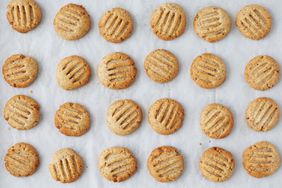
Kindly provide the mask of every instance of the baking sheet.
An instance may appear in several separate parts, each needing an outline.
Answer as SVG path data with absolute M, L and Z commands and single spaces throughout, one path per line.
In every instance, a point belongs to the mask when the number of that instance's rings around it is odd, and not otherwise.
M 276 188 L 281 187 L 282 182 L 281 178 L 282 168 L 272 176 L 261 179 L 250 177 L 243 168 L 241 156 L 244 149 L 257 141 L 266 140 L 273 142 L 282 151 L 282 126 L 280 121 L 277 127 L 266 133 L 258 133 L 248 128 L 244 120 L 244 114 L 247 104 L 253 99 L 260 96 L 273 97 L 281 106 L 281 96 L 282 86 L 281 82 L 271 90 L 262 92 L 251 89 L 244 81 L 243 74 L 246 63 L 253 57 L 260 54 L 267 54 L 273 56 L 278 62 L 282 62 L 281 44 L 282 18 L 282 1 L 276 0 L 236 0 L 231 1 L 219 0 L 174 0 L 182 5 L 186 12 L 188 23 L 187 29 L 183 36 L 175 40 L 166 42 L 159 39 L 152 33 L 149 25 L 151 12 L 164 0 L 51 0 L 37 0 L 43 10 L 43 17 L 42 22 L 38 28 L 27 34 L 20 34 L 12 30 L 5 17 L 8 0 L 0 0 L 0 62 L 1 66 L 7 57 L 16 53 L 21 53 L 35 57 L 40 65 L 40 75 L 33 85 L 25 89 L 16 89 L 11 87 L 0 77 L 0 107 L 2 111 L 6 101 L 11 97 L 17 94 L 26 94 L 36 99 L 41 104 L 42 119 L 37 127 L 28 131 L 20 131 L 10 128 L 1 115 L 0 120 L 0 187 L 6 188 L 59 187 L 95 187 L 99 188 L 160 187 L 166 188 L 179 187 L 190 187 L 199 188 L 216 187 L 221 188 L 226 187 L 233 188 L 237 187 Z M 197 37 L 192 28 L 193 17 L 200 8 L 211 5 L 221 6 L 229 12 L 234 23 L 236 14 L 243 6 L 250 3 L 259 3 L 269 8 L 273 16 L 273 29 L 266 39 L 259 41 L 252 41 L 243 37 L 234 26 L 230 34 L 223 41 L 212 44 L 204 41 Z M 98 81 L 96 72 L 97 66 L 103 56 L 116 51 L 121 51 L 127 53 L 135 60 L 138 70 L 138 76 L 134 85 L 126 90 L 116 91 L 105 88 Z M 123 183 L 111 183 L 100 176 L 97 166 L 99 154 L 106 148 L 117 145 L 125 146 L 132 150 L 138 159 L 138 172 L 131 178 Z M 82 39 L 74 42 L 64 41 L 55 34 L 52 23 L 54 16 L 60 7 L 69 2 L 75 2 L 84 5 L 91 16 L 93 26 L 88 35 Z M 154 148 L 163 145 L 171 145 L 177 147 L 185 156 L 186 169 L 183 175 L 177 182 L 164 184 L 156 182 L 149 174 L 146 167 L 147 157 Z M 159 135 L 152 130 L 147 121 L 147 114 L 149 106 L 156 100 L 163 97 L 171 97 L 181 102 L 184 106 L 186 115 L 183 127 L 175 134 L 168 136 Z M 142 107 L 144 114 L 144 118 L 141 128 L 129 136 L 121 137 L 114 134 L 107 128 L 105 119 L 107 108 L 114 100 L 129 98 L 137 101 Z M 225 83 L 220 88 L 212 90 L 205 90 L 198 87 L 190 78 L 189 71 L 192 60 L 203 52 L 212 52 L 223 58 L 228 68 L 228 77 Z M 220 146 L 232 152 L 236 160 L 236 169 L 231 179 L 223 183 L 212 183 L 204 179 L 199 172 L 198 167 L 199 158 L 204 150 L 212 146 Z M 79 138 L 67 137 L 59 133 L 54 126 L 54 114 L 57 108 L 65 102 L 79 102 L 88 108 L 92 116 L 92 123 L 90 131 L 85 135 Z M 74 54 L 84 56 L 89 62 L 94 73 L 89 85 L 74 91 L 65 91 L 57 85 L 55 77 L 56 66 L 60 60 L 66 56 Z M 235 120 L 235 126 L 230 136 L 221 140 L 210 139 L 203 134 L 199 127 L 199 118 L 202 108 L 211 102 L 218 102 L 230 107 L 234 114 Z M 130 39 L 120 44 L 113 44 L 106 41 L 100 36 L 97 25 L 103 13 L 107 10 L 119 6 L 124 7 L 132 13 L 135 23 L 135 31 Z M 48 165 L 54 152 L 63 147 L 70 147 L 78 151 L 85 161 L 86 167 L 85 172 L 78 181 L 68 185 L 64 185 L 53 180 L 48 172 Z M 3 159 L 7 149 L 16 142 L 28 142 L 35 146 L 40 154 L 41 164 L 37 172 L 32 176 L 25 178 L 17 178 L 9 175 L 4 166 Z M 164 48 L 170 50 L 179 58 L 181 69 L 176 79 L 169 83 L 161 85 L 155 83 L 148 78 L 143 69 L 143 62 L 146 55 L 155 48 Z

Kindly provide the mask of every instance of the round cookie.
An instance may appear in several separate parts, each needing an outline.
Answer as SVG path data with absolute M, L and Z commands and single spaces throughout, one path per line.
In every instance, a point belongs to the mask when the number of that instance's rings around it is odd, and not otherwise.
M 40 24 L 42 15 L 41 14 L 41 10 L 38 4 L 33 0 L 10 0 L 7 9 L 7 17 L 8 21 L 14 30 L 15 30 L 21 33 L 26 33 L 34 29 Z
M 200 170 L 202 174 L 207 180 L 215 182 L 222 182 L 227 180 L 232 176 L 235 166 L 235 162 L 232 153 L 222 148 L 217 147 L 214 147 L 207 149 L 203 154 L 200 161 Z
M 222 85 L 226 78 L 226 67 L 222 59 L 219 57 L 213 54 L 209 53 L 205 53 L 195 58 L 191 66 L 190 74 L 192 78 L 196 83 L 198 85 L 203 88 L 208 89 L 212 89 Z
M 184 170 L 184 158 L 182 154 L 174 147 L 168 146 L 162 146 L 153 150 L 150 155 L 147 161 L 147 166 L 150 173 L 155 179 L 156 180 L 160 182 L 169 182 L 176 181 L 182 174 Z
M 176 131 L 182 127 L 182 125 L 184 118 L 184 110 L 181 104 L 175 100 L 166 98 L 165 98 L 157 100 L 150 108 L 149 111 L 148 119 L 151 126 L 156 132 L 160 134 L 167 135 L 175 133 Z
M 23 88 L 27 87 L 32 84 L 37 77 L 38 73 L 38 64 L 36 60 L 31 57 L 26 56 L 21 54 L 18 54 L 10 56 L 3 65 L 2 70 L 3 75 L 5 80 L 10 86 L 18 88 Z
M 185 13 L 183 9 L 179 4 L 173 3 L 165 3 L 160 5 L 153 13 L 152 17 L 151 18 L 151 27 L 153 31 L 160 39 L 167 40 L 172 40 L 180 36 L 184 33 L 186 26 L 186 17 Z
M 109 88 L 112 89 L 123 89 L 127 88 L 134 83 L 137 74 L 137 70 L 135 66 L 135 64 L 131 57 L 130 57 L 126 54 L 120 52 L 116 52 L 108 55 L 104 57 L 98 67 L 98 76 L 100 81 L 104 86 Z
M 226 37 L 229 33 L 230 32 L 232 23 L 231 24 L 231 19 L 227 12 L 221 8 L 212 6 L 201 9 L 198 13 L 197 13 L 194 19 L 194 29 L 197 35 L 205 40 L 209 42 L 216 42 Z
M 107 114 L 107 120 L 108 126 L 111 130 L 113 132 L 118 135 L 124 136 L 132 133 L 137 129 L 140 127 L 142 119 L 142 111 L 138 104 L 133 101 L 134 100 L 125 99 L 123 100 L 118 100 L 113 103 L 109 108 Z
M 9 99 L 5 106 L 4 111 L 4 118 L 8 123 L 10 126 L 19 130 L 28 130 L 36 126 L 38 123 L 40 119 L 40 106 L 35 100 L 30 97 L 23 95 L 17 95 Z
M 122 42 L 127 39 L 131 36 L 134 28 L 133 24 L 133 20 L 129 12 L 126 10 L 122 8 L 113 8 L 113 9 L 106 12 L 101 19 L 99 23 L 100 34 L 109 42 L 118 43 Z
M 250 60 L 245 69 L 245 79 L 249 85 L 251 87 L 257 90 L 265 90 L 269 89 L 273 87 L 279 82 L 280 76 L 280 67 L 276 60 L 269 56 L 265 55 L 260 55 L 262 56 L 257 56 Z
M 179 66 L 178 59 L 170 51 L 162 49 L 158 49 L 153 51 L 146 57 L 144 64 L 144 67 L 147 74 L 153 81 L 160 83 L 165 83 L 170 81 L 174 79 L 177 75 L 179 71 Z
M 59 130 L 61 133 L 67 136 L 80 136 L 84 134 L 89 130 L 90 126 L 90 115 L 86 108 L 83 106 L 77 103 L 64 103 L 64 104 L 60 106 L 55 115 L 55 125 Z
M 39 155 L 36 149 L 31 145 L 27 143 L 17 143 L 8 149 L 8 151 L 5 156 L 4 159 L 5 166 L 8 172 L 12 175 L 18 177 L 24 177 L 29 176 L 33 174 L 37 171 L 40 161 L 39 159 Z
M 55 17 L 54 22 L 54 26 L 55 30 L 59 36 L 66 40 L 77 40 L 85 36 L 89 31 L 91 27 L 91 20 L 89 15 L 86 9 L 81 5 L 71 3 L 62 7 L 58 12 Z
M 248 126 L 254 130 L 257 131 L 267 131 L 271 129 L 277 125 L 280 117 L 280 110 L 278 104 L 273 100 L 270 98 L 262 97 L 254 100 L 250 103 L 245 114 L 245 117 L 247 121 Z
M 56 73 L 58 83 L 63 89 L 67 90 L 71 90 L 79 88 L 87 84 L 89 81 L 91 77 L 91 69 L 89 65 L 85 59 L 79 56 L 69 56 L 64 58 L 58 65 L 57 70 L 57 75 Z
M 58 150 L 54 155 L 50 164 L 49 165 L 49 170 L 53 179 L 62 183 L 70 183 L 76 181 L 82 174 L 84 170 L 84 162 L 80 155 L 77 152 L 70 148 L 65 148 Z
M 231 133 L 233 126 L 233 116 L 230 110 L 226 107 L 220 104 L 214 103 L 205 107 L 201 114 L 201 117 L 200 122 L 202 131 L 209 137 L 212 138 L 218 139 L 223 138 L 227 136 Z
M 267 9 L 259 5 L 255 4 L 250 4 L 252 5 L 248 5 L 241 9 L 237 15 L 236 22 L 236 24 L 240 32 L 246 37 L 253 40 L 259 40 L 265 37 L 270 32 L 272 25 L 272 19 L 271 15 Z
M 280 155 L 276 147 L 271 143 L 266 141 L 262 141 L 250 146 L 244 151 L 243 156 L 243 165 L 248 174 L 252 176 L 257 178 L 261 178 L 269 176 L 276 172 L 280 166 Z
M 100 156 L 99 163 L 100 174 L 110 181 L 115 182 L 121 182 L 126 180 L 133 176 L 137 170 L 137 161 L 132 152 L 128 149 L 124 147 L 112 147 L 103 151 Z

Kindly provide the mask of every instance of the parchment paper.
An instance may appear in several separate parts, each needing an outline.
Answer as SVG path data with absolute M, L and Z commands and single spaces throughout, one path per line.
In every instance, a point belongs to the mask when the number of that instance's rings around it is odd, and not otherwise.
M 282 151 L 282 127 L 281 122 L 272 130 L 265 133 L 259 133 L 248 128 L 244 119 L 244 114 L 248 103 L 255 98 L 261 96 L 273 97 L 281 106 L 281 98 L 282 82 L 270 90 L 262 92 L 251 89 L 244 80 L 244 68 L 248 61 L 256 55 L 265 54 L 273 56 L 278 62 L 282 62 L 281 44 L 282 40 L 282 10 L 282 1 L 276 0 L 203 0 L 199 1 L 191 0 L 174 0 L 182 5 L 186 12 L 188 23 L 185 33 L 178 39 L 166 42 L 159 39 L 153 34 L 150 28 L 150 17 L 152 12 L 163 0 L 37 0 L 43 11 L 43 21 L 38 28 L 27 34 L 20 34 L 11 29 L 6 19 L 6 7 L 9 0 L 0 0 L 0 62 L 1 66 L 6 58 L 15 53 L 22 53 L 36 58 L 40 65 L 40 74 L 36 82 L 26 89 L 16 89 L 9 86 L 1 76 L 0 81 L 0 105 L 1 111 L 9 98 L 17 94 L 26 94 L 36 99 L 41 105 L 42 119 L 37 127 L 28 131 L 19 131 L 10 127 L 0 115 L 0 188 L 43 188 L 66 187 L 70 188 L 79 187 L 107 188 L 154 187 L 169 188 L 176 187 L 211 188 L 215 187 L 220 188 L 254 187 L 259 188 L 281 188 L 282 181 L 281 177 L 282 167 L 276 173 L 268 178 L 258 179 L 249 176 L 243 168 L 241 155 L 244 149 L 255 142 L 266 140 L 273 142 Z M 243 6 L 252 3 L 260 3 L 269 9 L 273 16 L 273 30 L 263 41 L 252 41 L 242 36 L 233 24 L 233 28 L 230 34 L 222 41 L 212 44 L 201 39 L 194 33 L 192 24 L 194 16 L 199 9 L 211 5 L 220 6 L 228 11 L 234 23 L 236 14 Z M 99 83 L 96 72 L 98 63 L 106 54 L 119 51 L 129 54 L 135 61 L 138 69 L 138 78 L 132 87 L 120 91 L 116 91 L 105 88 Z M 112 183 L 100 176 L 97 166 L 99 154 L 105 149 L 116 145 L 125 146 L 133 151 L 138 160 L 139 171 L 125 183 Z M 177 147 L 185 156 L 186 167 L 183 175 L 177 182 L 164 184 L 156 182 L 149 174 L 146 165 L 147 157 L 154 148 L 163 145 L 171 145 Z M 72 42 L 66 41 L 58 37 L 53 28 L 53 18 L 60 7 L 69 2 L 75 2 L 84 5 L 91 16 L 93 25 L 91 31 L 81 40 Z M 181 102 L 184 106 L 186 115 L 183 127 L 175 134 L 168 136 L 157 135 L 150 127 L 147 120 L 148 107 L 156 100 L 163 97 L 171 97 Z M 124 98 L 133 99 L 141 105 L 144 113 L 144 118 L 141 128 L 130 136 L 120 137 L 110 132 L 106 125 L 106 110 L 113 101 Z M 212 90 L 200 89 L 191 79 L 189 73 L 192 59 L 205 52 L 210 52 L 218 55 L 223 58 L 228 68 L 228 77 L 222 87 Z M 220 146 L 232 152 L 236 160 L 236 171 L 230 180 L 223 183 L 212 183 L 204 179 L 201 175 L 198 168 L 200 156 L 205 149 L 214 146 Z M 90 131 L 86 135 L 77 138 L 64 136 L 54 127 L 54 113 L 63 102 L 79 102 L 88 108 L 92 116 L 92 123 Z M 124 7 L 132 13 L 135 21 L 135 30 L 131 38 L 120 44 L 113 44 L 106 41 L 100 36 L 97 25 L 103 13 L 109 9 L 119 6 Z M 88 85 L 75 91 L 65 91 L 58 86 L 55 77 L 56 67 L 60 60 L 66 56 L 75 54 L 85 57 L 91 65 L 93 72 L 93 77 Z M 218 140 L 210 139 L 201 132 L 199 125 L 200 113 L 204 106 L 213 102 L 219 102 L 229 107 L 234 114 L 235 126 L 230 136 L 224 139 Z M 54 153 L 59 149 L 64 147 L 70 147 L 78 151 L 85 161 L 86 168 L 84 173 L 79 180 L 71 184 L 65 185 L 54 181 L 49 174 L 48 165 Z M 8 148 L 18 142 L 28 142 L 35 146 L 40 154 L 41 164 L 37 172 L 32 176 L 25 178 L 17 178 L 12 176 L 5 170 L 3 159 Z M 148 52 L 158 48 L 164 48 L 172 51 L 179 59 L 181 67 L 180 72 L 176 79 L 169 83 L 161 85 L 155 83 L 148 78 L 143 69 L 143 62 Z

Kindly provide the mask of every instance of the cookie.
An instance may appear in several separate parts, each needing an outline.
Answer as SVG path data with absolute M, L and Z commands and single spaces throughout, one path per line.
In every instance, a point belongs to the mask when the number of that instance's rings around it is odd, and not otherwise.
M 124 136 L 132 133 L 137 129 L 140 127 L 142 119 L 142 111 L 138 104 L 133 101 L 134 100 L 125 99 L 123 100 L 118 100 L 113 103 L 109 108 L 107 114 L 107 120 L 108 126 L 111 130 L 113 132 L 118 135 Z
M 91 69 L 89 65 L 85 59 L 79 56 L 69 56 L 63 59 L 59 64 L 57 68 L 57 81 L 60 86 L 64 89 L 66 90 L 70 90 L 77 89 L 87 84 L 89 81 L 91 77 Z
M 245 69 L 245 79 L 249 85 L 251 87 L 257 90 L 261 90 L 263 91 L 271 88 L 275 86 L 278 82 L 280 78 L 280 67 L 278 63 L 272 57 L 265 55 L 261 55 L 253 58 L 247 65 Z
M 126 54 L 120 52 L 116 52 L 108 55 L 104 57 L 101 63 L 99 64 L 98 69 L 98 76 L 101 83 L 106 87 L 113 89 L 123 89 L 127 88 L 134 83 L 137 74 L 137 70 L 135 66 L 135 64 L 131 57 L 130 57 Z
M 21 54 L 18 54 L 10 56 L 3 65 L 2 70 L 3 75 L 5 80 L 10 86 L 18 88 L 23 88 L 27 87 L 32 84 L 37 77 L 38 73 L 38 64 L 36 60 L 31 57 L 26 56 Z
M 144 64 L 144 67 L 147 74 L 153 81 L 160 83 L 165 83 L 170 81 L 174 79 L 177 75 L 179 71 L 179 66 L 178 59 L 170 51 L 162 49 L 158 49 L 153 51 L 146 57 Z
M 62 183 L 70 183 L 76 181 L 82 174 L 84 170 L 84 162 L 80 155 L 77 152 L 70 148 L 65 148 L 58 150 L 54 155 L 50 164 L 49 165 L 49 170 L 53 179 Z
M 272 25 L 272 18 L 270 12 L 265 8 L 259 5 L 255 4 L 250 4 L 252 5 L 248 5 L 241 9 L 237 15 L 236 22 L 236 24 L 240 32 L 246 37 L 253 40 L 259 40 L 267 36 L 271 29 Z
M 8 5 L 7 10 L 7 17 L 8 21 L 14 30 L 15 30 L 21 33 L 26 33 L 34 29 L 40 24 L 42 15 L 41 14 L 41 10 L 38 4 L 33 0 L 11 0 Z
M 202 9 L 197 13 L 194 19 L 194 29 L 197 35 L 203 39 L 209 42 L 216 42 L 221 40 L 226 37 L 229 33 L 230 32 L 232 23 L 231 24 L 231 19 L 228 13 L 223 9 L 219 7 L 210 6 Z
M 54 26 L 55 30 L 59 36 L 66 40 L 77 40 L 85 36 L 89 31 L 91 27 L 91 20 L 89 15 L 86 9 L 81 5 L 74 4 L 70 3 L 62 7 L 58 12 L 55 17 L 54 22 Z
M 149 111 L 148 119 L 151 126 L 156 132 L 160 134 L 167 135 L 175 133 L 176 131 L 182 127 L 182 125 L 184 118 L 184 110 L 181 104 L 175 100 L 166 98 L 165 98 L 157 100 L 150 108 Z
M 8 123 L 10 126 L 19 130 L 27 130 L 31 129 L 37 125 L 40 119 L 40 106 L 35 100 L 30 97 L 23 95 L 17 95 L 9 99 L 4 108 L 4 118 Z
M 227 136 L 231 133 L 233 126 L 233 116 L 230 110 L 226 107 L 220 104 L 214 103 L 205 107 L 201 114 L 201 117 L 200 122 L 202 131 L 209 137 L 212 138 L 218 139 L 223 138 Z
M 99 27 L 100 33 L 107 41 L 115 43 L 119 43 L 129 38 L 132 34 L 134 26 L 133 25 L 133 20 L 129 12 L 126 10 L 122 8 L 113 8 L 113 9 L 106 12 L 101 19 L 99 23 Z
M 262 141 L 250 146 L 244 151 L 243 156 L 243 165 L 248 174 L 252 176 L 257 178 L 261 178 L 269 176 L 273 174 L 277 171 L 280 166 L 280 155 L 276 147 L 271 143 L 266 141 Z
M 4 159 L 5 166 L 8 172 L 12 175 L 18 177 L 23 177 L 30 176 L 36 172 L 38 168 L 40 162 L 39 157 L 39 155 L 36 149 L 31 145 L 27 143 L 17 143 L 8 149 L 8 151 L 5 156 Z
M 245 69 L 245 79 L 249 85 L 251 87 L 257 90 L 265 90 L 269 89 L 273 87 L 279 82 L 280 76 L 280 67 L 278 63 L 272 57 L 265 55 L 260 55 L 262 56 L 257 56 L 250 60 Z
M 247 121 L 248 126 L 254 130 L 257 131 L 267 131 L 271 129 L 277 125 L 280 117 L 280 110 L 278 104 L 273 100 L 270 98 L 262 97 L 254 100 L 250 103 L 245 114 L 245 117 Z
M 185 13 L 183 9 L 179 4 L 173 3 L 165 3 L 160 5 L 153 13 L 152 17 L 151 18 L 151 27 L 153 31 L 160 39 L 165 40 L 172 40 L 180 36 L 184 33 L 186 26 L 186 17 Z
M 184 158 L 182 154 L 177 150 L 177 148 L 169 146 L 162 146 L 153 150 L 150 155 L 147 161 L 147 166 L 150 173 L 154 178 L 156 180 L 160 182 L 169 182 L 176 181 L 182 174 L 184 170 Z
M 213 54 L 209 53 L 205 53 L 195 58 L 191 66 L 190 74 L 195 83 L 201 87 L 207 89 L 212 89 L 222 85 L 226 78 L 226 67 L 223 60 L 219 57 Z
M 215 182 L 222 182 L 227 180 L 232 176 L 235 166 L 235 162 L 232 153 L 222 148 L 217 147 L 214 147 L 207 149 L 203 154 L 200 161 L 200 170 L 202 174 L 207 180 Z
M 133 176 L 137 170 L 137 161 L 132 152 L 128 149 L 124 147 L 112 147 L 103 151 L 100 156 L 99 163 L 100 174 L 110 181 L 115 182 L 121 182 L 126 180 Z
M 64 104 L 60 106 L 55 115 L 55 125 L 59 130 L 61 133 L 67 136 L 80 136 L 86 133 L 90 128 L 90 115 L 86 108 L 83 106 L 77 103 L 64 103 Z

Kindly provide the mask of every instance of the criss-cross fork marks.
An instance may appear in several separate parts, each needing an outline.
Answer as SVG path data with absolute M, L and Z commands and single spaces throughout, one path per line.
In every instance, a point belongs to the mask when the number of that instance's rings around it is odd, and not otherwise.
M 181 112 L 180 113 L 181 109 L 179 109 L 179 105 L 174 103 L 175 102 L 168 101 L 164 101 L 163 100 L 156 110 L 155 116 L 154 117 L 156 121 L 160 123 L 161 126 L 165 129 L 170 130 L 175 128 L 173 127 L 179 127 L 179 124 L 183 123 L 181 118 L 178 118 L 178 116 Z
M 128 19 L 118 13 L 112 12 L 107 15 L 105 21 L 103 21 L 103 33 L 104 31 L 106 35 L 115 38 L 125 38 L 127 34 L 127 32 L 131 32 L 129 30 L 130 27 L 133 27 L 129 25 L 132 24 Z
M 218 80 L 221 75 L 219 75 L 220 71 L 222 65 L 214 59 L 210 58 L 205 58 L 203 57 L 202 59 L 198 61 L 194 61 L 193 65 L 192 65 L 194 69 L 193 71 L 195 72 L 195 79 L 199 80 L 207 84 L 212 84 L 213 82 L 217 82 Z
M 114 111 L 110 114 L 112 118 L 114 121 L 115 125 L 118 125 L 120 129 L 127 130 L 137 126 L 139 126 L 135 124 L 139 124 L 140 120 L 140 119 L 138 116 L 138 110 L 134 104 L 121 102 L 118 106 L 116 106 Z
M 68 80 L 74 84 L 80 82 L 88 77 L 88 74 L 86 74 L 87 70 L 87 65 L 83 62 L 81 60 L 75 59 L 73 59 L 69 61 L 64 63 L 64 65 L 62 66 L 60 71 L 63 72 L 63 73 Z
M 243 26 L 243 30 L 244 30 L 251 36 L 259 37 L 260 39 L 260 36 L 264 36 L 265 34 L 269 32 L 269 28 L 266 27 L 266 25 L 269 25 L 268 21 L 260 11 L 259 9 L 254 9 L 247 14 L 240 20 L 240 24 Z
M 26 4 L 24 5 L 14 5 L 10 8 L 9 12 L 11 17 L 12 23 L 14 26 L 25 27 L 30 28 L 37 24 L 36 22 L 37 22 L 36 12 L 35 8 L 33 4 Z
M 274 79 L 272 78 L 278 74 L 276 74 L 277 70 L 276 71 L 274 67 L 273 68 L 273 64 L 262 60 L 263 61 L 259 61 L 253 69 L 251 70 L 250 75 L 252 76 L 252 80 L 257 84 L 267 85 L 269 80 Z
M 77 28 L 81 26 L 82 22 L 82 20 L 81 18 L 83 15 L 80 11 L 75 9 L 75 8 L 70 7 L 66 7 L 58 13 L 56 19 L 57 27 L 61 30 L 65 32 L 76 32 Z
M 104 158 L 105 163 L 103 167 L 104 172 L 108 174 L 112 177 L 118 179 L 123 176 L 127 176 L 133 172 L 130 171 L 136 171 L 134 170 L 136 169 L 132 168 L 135 164 L 135 158 L 128 152 L 114 153 L 116 152 L 109 152 Z
M 58 122 L 59 122 L 59 126 L 73 130 L 77 130 L 79 129 L 79 125 L 80 123 L 86 115 L 85 114 L 83 111 L 78 109 L 71 106 L 65 106 L 61 108 L 57 114 Z
M 50 170 L 52 174 L 55 179 L 63 182 L 68 181 L 70 181 L 79 177 L 81 173 L 80 162 L 78 158 L 74 155 L 66 155 L 65 157 L 59 160 L 55 163 L 50 165 Z
M 264 100 L 266 101 L 261 101 L 257 103 L 254 111 L 252 114 L 256 128 L 260 130 L 263 130 L 265 126 L 271 125 L 275 124 L 279 115 L 279 111 L 278 106 L 273 103 L 273 102 L 268 101 Z
M 220 10 L 216 10 L 212 9 L 211 11 L 206 12 L 199 17 L 197 18 L 200 20 L 197 20 L 197 26 L 199 29 L 201 36 L 207 39 L 211 39 L 215 38 L 219 36 L 223 36 L 226 34 L 227 30 L 226 25 L 228 23 L 224 23 L 224 20 L 222 19 L 223 13 L 220 13 Z
M 131 60 L 126 58 L 124 59 L 112 59 L 107 62 L 106 63 L 106 70 L 105 74 L 107 75 L 107 79 L 111 82 L 124 82 L 131 81 L 133 76 L 134 78 L 135 76 L 135 67 Z
M 25 128 L 23 127 L 29 126 L 29 123 L 31 123 L 33 118 L 34 111 L 36 110 L 29 102 L 21 99 L 13 99 L 15 100 L 9 103 L 8 103 L 5 109 L 6 113 L 5 117 L 9 123 L 15 127 L 20 127 L 23 129 Z
M 178 64 L 174 57 L 160 50 L 152 53 L 146 58 L 146 65 L 145 65 L 147 70 L 146 70 L 149 74 L 153 74 L 157 75 L 160 79 L 161 80 L 167 80 L 165 81 L 172 79 L 175 75 L 175 69 L 178 69 Z
M 208 154 L 206 153 L 203 160 L 202 159 L 200 164 L 202 172 L 205 176 L 209 176 L 213 179 L 218 179 L 216 180 L 221 181 L 227 177 L 228 177 L 231 175 L 232 171 L 232 164 L 231 164 L 229 159 L 228 159 L 223 155 L 219 153 L 214 153 Z
M 152 170 L 156 173 L 158 177 L 162 178 L 167 177 L 174 178 L 179 177 L 182 173 L 184 167 L 183 166 L 183 157 L 177 154 L 177 153 L 172 152 L 170 153 L 164 153 L 159 156 L 152 161 Z
M 205 131 L 211 134 L 215 134 L 219 135 L 223 134 L 228 127 L 230 123 L 231 120 L 228 115 L 221 110 L 216 108 L 213 108 L 204 114 L 205 118 L 205 119 L 202 123 L 202 125 Z
M 158 33 L 162 35 L 175 36 L 177 36 L 180 32 L 181 27 L 179 26 L 183 25 L 183 22 L 185 22 L 185 19 L 182 14 L 181 14 L 177 11 L 172 10 L 172 8 L 169 8 L 164 7 L 160 8 L 154 20 L 156 20 L 151 24 L 153 25 L 153 29 Z

